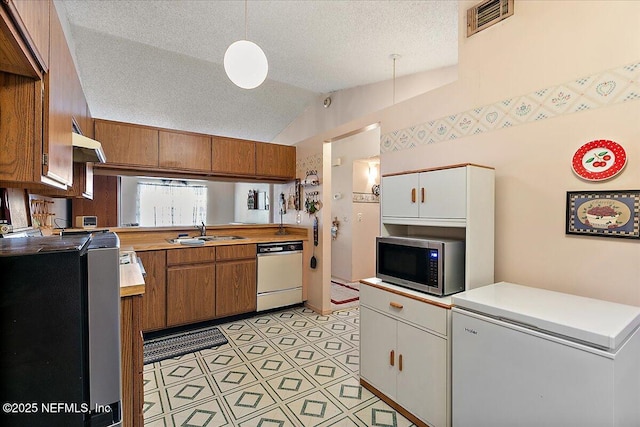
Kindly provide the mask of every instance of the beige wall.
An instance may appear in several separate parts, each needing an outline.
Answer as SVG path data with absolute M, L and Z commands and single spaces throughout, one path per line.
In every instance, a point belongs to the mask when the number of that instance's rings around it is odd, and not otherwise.
M 382 152 L 381 159 L 382 173 L 465 162 L 485 164 L 496 168 L 496 206 L 495 281 L 507 281 L 640 306 L 640 241 L 622 239 L 565 235 L 565 199 L 567 190 L 627 190 L 640 188 L 640 104 L 638 99 L 461 138 L 392 152 Z M 379 122 L 382 135 L 471 109 L 616 68 L 640 60 L 640 1 L 542 1 L 516 0 L 514 16 L 468 39 L 465 35 L 464 11 L 476 1 L 460 2 L 460 40 L 458 81 L 309 137 L 300 132 L 299 147 L 319 151 L 323 141 L 367 124 Z M 573 152 L 583 144 L 594 139 L 610 139 L 618 142 L 626 149 L 628 160 L 625 170 L 613 179 L 598 183 L 583 181 L 574 175 L 570 166 Z

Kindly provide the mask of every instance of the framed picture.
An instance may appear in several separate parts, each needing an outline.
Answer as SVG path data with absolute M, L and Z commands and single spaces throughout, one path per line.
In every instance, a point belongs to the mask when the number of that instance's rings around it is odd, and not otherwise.
M 575 234 L 605 237 L 612 237 L 640 239 L 640 190 L 629 190 L 625 191 L 579 191 L 567 192 L 566 223 L 566 234 Z

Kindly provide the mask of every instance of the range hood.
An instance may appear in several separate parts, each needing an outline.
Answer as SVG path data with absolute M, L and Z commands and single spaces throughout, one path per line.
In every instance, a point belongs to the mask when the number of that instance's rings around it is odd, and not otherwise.
M 106 163 L 106 157 L 102 148 L 101 143 L 97 141 L 84 136 L 73 131 L 72 135 L 73 157 L 73 161 L 84 163 L 88 162 L 99 163 Z

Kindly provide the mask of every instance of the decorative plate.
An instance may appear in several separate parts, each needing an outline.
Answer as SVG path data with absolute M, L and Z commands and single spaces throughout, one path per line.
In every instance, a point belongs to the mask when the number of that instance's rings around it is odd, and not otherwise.
M 599 181 L 609 179 L 615 176 L 624 168 L 627 159 L 625 151 L 623 147 L 617 143 L 609 140 L 594 140 L 583 145 L 575 152 L 572 162 L 572 169 L 578 176 L 586 180 L 593 181 Z

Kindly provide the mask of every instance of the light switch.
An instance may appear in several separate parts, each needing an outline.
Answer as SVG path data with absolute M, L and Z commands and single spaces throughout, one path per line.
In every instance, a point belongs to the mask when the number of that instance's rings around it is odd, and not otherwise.
M 362 222 L 363 218 L 363 214 L 361 213 L 357 213 L 357 220 L 358 222 Z

